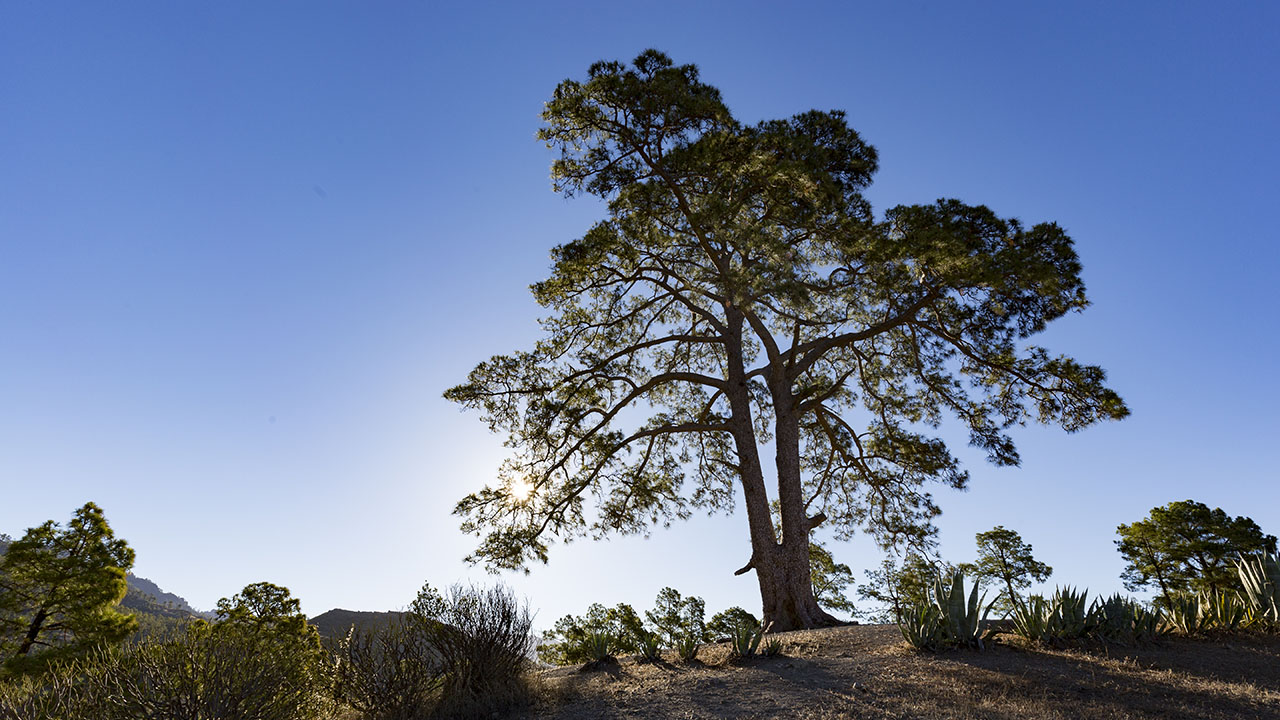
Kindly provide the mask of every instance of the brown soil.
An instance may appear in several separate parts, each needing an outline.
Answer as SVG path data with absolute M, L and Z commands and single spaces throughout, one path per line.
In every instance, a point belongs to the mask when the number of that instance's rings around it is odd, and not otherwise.
M 1092 646 L 1063 649 L 1029 647 L 1002 635 L 983 652 L 964 650 L 934 654 L 913 652 L 903 641 L 895 626 L 854 626 L 783 634 L 784 656 L 730 663 L 727 644 L 706 646 L 692 665 L 674 660 L 651 666 L 628 660 L 590 673 L 561 667 L 540 673 L 541 696 L 535 705 L 511 716 L 523 720 L 546 718 L 567 720 L 757 718 L 798 718 L 804 720 L 834 720 L 838 718 L 995 718 L 1024 719 L 1129 718 L 1280 719 L 1280 636 L 1236 636 L 1213 639 L 1168 638 L 1159 644 L 1140 647 Z

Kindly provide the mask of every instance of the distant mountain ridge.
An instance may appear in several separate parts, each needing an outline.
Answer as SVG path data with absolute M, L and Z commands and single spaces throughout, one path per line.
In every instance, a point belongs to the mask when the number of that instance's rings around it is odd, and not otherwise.
M 343 638 L 352 627 L 362 631 L 374 629 L 387 624 L 399 618 L 404 613 L 398 612 L 387 612 L 357 611 L 341 609 L 334 609 L 308 619 L 308 623 L 317 627 L 321 636 L 335 640 Z
M 217 616 L 214 612 L 196 610 L 181 596 L 165 591 L 152 580 L 128 573 L 126 577 L 128 589 L 125 597 L 120 604 L 121 609 L 139 617 L 139 634 L 143 636 L 167 634 L 191 621 L 201 618 L 211 620 Z M 335 639 L 343 638 L 351 627 L 363 630 L 379 627 L 396 619 L 404 613 L 397 612 L 380 612 L 333 609 L 309 619 L 309 623 L 316 626 L 322 636 Z M 10 542 L 0 537 L 0 556 L 4 555 Z
M 162 590 L 157 584 L 149 579 L 137 576 L 132 573 L 127 573 L 127 581 L 130 593 L 137 593 L 152 598 L 159 606 L 170 606 L 191 615 L 211 619 L 216 615 L 212 612 L 195 610 L 183 597 Z

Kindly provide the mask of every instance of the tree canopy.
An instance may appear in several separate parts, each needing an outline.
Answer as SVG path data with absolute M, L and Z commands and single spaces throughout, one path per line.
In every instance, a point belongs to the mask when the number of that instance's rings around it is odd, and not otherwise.
M 1164 597 L 1179 592 L 1219 591 L 1239 587 L 1239 576 L 1232 561 L 1245 554 L 1276 551 L 1276 536 L 1266 535 L 1252 519 L 1242 516 L 1232 518 L 1219 508 L 1211 509 L 1203 503 L 1185 499 L 1152 509 L 1148 517 L 1130 524 L 1122 524 L 1117 529 L 1120 539 L 1114 541 L 1127 563 L 1121 577 L 1128 590 L 1156 587 Z
M 465 530 L 483 537 L 471 559 L 498 569 L 546 560 L 552 539 L 643 532 L 700 510 L 732 512 L 740 496 L 747 512 L 752 554 L 740 573 L 755 570 L 766 620 L 782 630 L 836 622 L 816 605 L 809 575 L 809 532 L 826 521 L 842 539 L 864 528 L 885 545 L 927 543 L 939 511 L 926 486 L 964 487 L 969 477 L 934 430 L 949 416 L 967 427 L 970 441 L 998 465 L 1015 465 L 1019 458 L 1008 429 L 1031 420 L 1075 430 L 1128 412 L 1099 369 L 1026 342 L 1054 319 L 1088 305 L 1072 239 L 1054 222 L 1030 226 L 954 199 L 895 207 L 877 218 L 863 194 L 879 164 L 877 154 L 837 111 L 811 111 L 749 125 L 732 117 L 717 89 L 701 81 L 698 70 L 650 49 L 629 65 L 597 62 L 584 81 L 564 80 L 545 107 L 540 138 L 560 154 L 551 167 L 554 187 L 568 196 L 586 193 L 608 201 L 608 217 L 552 252 L 551 276 L 531 288 L 549 314 L 541 320 L 546 336 L 531 349 L 486 360 L 445 397 L 480 411 L 492 430 L 506 434 L 512 451 L 495 484 L 466 497 L 457 506 Z M 763 449 L 772 443 L 780 526 L 772 524 Z
M 11 672 L 37 669 L 51 662 L 81 655 L 99 647 L 121 642 L 136 629 L 136 619 L 116 608 L 127 591 L 126 574 L 134 561 L 134 552 L 123 539 L 116 538 L 101 508 L 91 502 L 78 509 L 64 528 L 51 520 L 28 530 L 22 538 L 11 542 L 0 563 L 0 659 Z
M 1034 558 L 1031 545 L 1025 542 L 1017 532 L 997 525 L 993 530 L 977 533 L 976 538 L 979 556 L 975 563 L 961 565 L 960 569 L 980 579 L 999 582 L 1003 587 L 993 606 L 1000 612 L 1006 615 L 1022 603 L 1018 590 L 1029 588 L 1032 581 L 1043 582 L 1052 574 L 1052 568 Z

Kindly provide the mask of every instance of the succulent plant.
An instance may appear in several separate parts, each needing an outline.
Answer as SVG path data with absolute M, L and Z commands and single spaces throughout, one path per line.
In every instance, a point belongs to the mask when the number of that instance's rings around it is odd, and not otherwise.
M 614 635 L 605 630 L 591 630 L 584 635 L 581 641 L 581 649 L 590 662 L 598 662 L 613 659 L 612 652 L 615 643 Z
M 1239 559 L 1236 563 L 1243 589 L 1243 598 L 1248 608 L 1247 612 L 1251 621 L 1274 625 L 1280 624 L 1280 558 L 1270 553 L 1265 553 Z
M 983 608 L 985 597 L 979 598 L 977 584 L 966 596 L 963 573 L 957 572 L 952 575 L 949 586 L 943 584 L 941 577 L 937 578 L 927 600 L 907 607 L 899 621 L 899 625 L 904 637 L 914 648 L 932 650 L 959 645 L 974 646 L 982 649 L 991 632 L 984 633 L 982 627 L 991 609 L 990 603 Z
M 1032 595 L 1026 602 L 1015 606 L 1012 619 L 1014 632 L 1021 637 L 1033 642 L 1042 642 L 1048 639 L 1050 606 L 1046 602 L 1044 597 L 1039 595 Z
M 700 648 L 700 644 L 697 638 L 691 635 L 683 635 L 675 639 L 674 647 L 679 657 L 682 661 L 687 663 L 695 660 Z
M 1090 635 L 1103 641 L 1124 644 L 1140 642 L 1150 642 L 1159 635 L 1159 618 L 1157 614 L 1140 603 L 1117 594 L 1108 598 L 1095 600 L 1089 611 L 1087 621 Z
M 643 663 L 651 663 L 659 661 L 661 658 L 660 645 L 661 647 L 661 637 L 658 633 L 645 629 L 641 629 L 634 634 L 634 644 L 638 651 L 638 660 Z
M 964 577 L 962 572 L 955 572 L 952 576 L 950 586 L 945 588 L 940 577 L 935 581 L 933 600 L 941 615 L 949 644 L 972 645 L 982 649 L 984 645 L 984 635 L 982 628 L 991 609 L 992 604 L 982 607 L 985 597 L 979 598 L 978 594 L 979 588 L 976 582 L 967 597 L 964 591 Z
M 1207 629 L 1234 631 L 1253 618 L 1246 603 L 1237 592 L 1223 591 L 1208 593 L 1202 593 L 1199 599 L 1199 608 L 1202 625 Z
M 1174 632 L 1187 635 L 1195 635 L 1209 628 L 1200 610 L 1201 600 L 1199 596 L 1187 593 L 1177 593 L 1165 598 L 1165 611 L 1163 617 L 1166 626 Z
M 764 636 L 772 625 L 765 627 L 744 623 L 734 626 L 731 638 L 731 653 L 734 658 L 745 659 L 754 656 L 759 648 Z
M 763 643 L 760 649 L 760 653 L 766 657 L 774 657 L 782 654 L 783 646 L 782 641 L 776 637 L 772 637 Z
M 912 647 L 922 650 L 937 650 L 945 645 L 945 625 L 938 607 L 931 602 L 923 601 L 905 607 L 899 619 L 898 624 L 904 638 Z

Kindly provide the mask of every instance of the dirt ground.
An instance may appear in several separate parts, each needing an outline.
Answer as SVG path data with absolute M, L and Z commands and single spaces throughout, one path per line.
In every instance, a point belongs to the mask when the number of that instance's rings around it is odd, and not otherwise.
M 581 672 L 576 668 L 555 668 L 539 674 L 540 696 L 536 704 L 511 716 L 520 720 L 547 719 L 565 720 L 759 718 L 831 720 L 838 718 L 1001 718 L 1031 720 L 1043 718 L 1189 718 L 1217 719 L 1280 718 L 1280 636 L 1236 636 L 1211 639 L 1170 638 L 1146 647 L 1091 646 L 1062 649 L 1031 647 L 1003 634 L 983 652 L 964 650 L 933 654 L 913 652 L 902 640 L 896 626 L 855 626 L 780 634 L 785 654 L 738 664 L 729 661 L 727 644 L 704 646 L 696 663 L 688 664 L 673 660 L 650 666 L 627 659 L 603 671 Z

